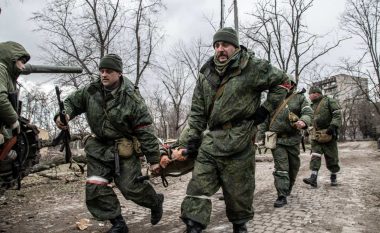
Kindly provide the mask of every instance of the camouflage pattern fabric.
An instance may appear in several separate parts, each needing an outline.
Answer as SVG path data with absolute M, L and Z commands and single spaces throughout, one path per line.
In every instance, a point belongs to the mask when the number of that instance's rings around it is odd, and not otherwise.
M 6 42 L 0 43 L 0 127 L 4 125 L 10 125 L 14 123 L 18 118 L 17 114 L 10 102 L 8 98 L 8 94 L 17 91 L 16 86 L 16 80 L 21 72 L 14 63 L 22 57 L 30 57 L 30 56 L 23 46 L 15 42 Z
M 253 217 L 252 204 L 254 188 L 254 150 L 252 139 L 256 131 L 256 127 L 252 121 L 252 117 L 260 105 L 261 93 L 265 90 L 269 90 L 267 99 L 262 106 L 271 113 L 285 97 L 287 89 L 282 86 L 287 80 L 287 75 L 274 67 L 266 61 L 254 57 L 253 53 L 247 51 L 245 47 L 241 46 L 241 52 L 230 63 L 222 78 L 215 72 L 215 65 L 212 56 L 202 68 L 194 90 L 189 121 L 189 134 L 187 139 L 183 144 L 187 145 L 190 139 L 203 138 L 196 160 L 193 172 L 193 176 L 188 186 L 187 195 L 182 204 L 181 217 L 197 221 L 206 227 L 209 222 L 211 210 L 211 202 L 207 199 L 221 187 L 225 197 L 227 216 L 233 223 L 246 222 Z M 223 93 L 213 101 L 214 97 L 220 85 L 224 85 Z
M 337 140 L 333 138 L 333 140 L 327 143 L 320 144 L 315 141 L 311 141 L 312 152 L 320 155 L 324 155 L 326 163 L 326 166 L 329 171 L 333 173 L 336 173 L 340 171 L 338 152 Z M 318 156 L 312 155 L 310 162 L 310 170 L 317 171 L 320 169 L 321 165 L 321 156 Z
M 338 102 L 334 99 L 330 97 L 326 96 L 321 96 L 321 97 L 312 102 L 311 106 L 315 112 L 318 105 L 323 98 L 325 100 L 324 101 L 317 114 L 315 115 L 313 120 L 317 130 L 326 129 L 331 125 L 333 125 L 340 129 L 342 120 L 341 112 L 341 108 Z
M 72 118 L 85 112 L 91 131 L 95 134 L 97 138 L 108 141 L 124 137 L 131 138 L 135 136 L 141 144 L 141 149 L 150 164 L 154 164 L 159 162 L 159 144 L 158 140 L 154 134 L 154 130 L 152 125 L 153 121 L 148 111 L 147 106 L 137 90 L 135 90 L 132 83 L 127 78 L 122 78 L 122 83 L 120 88 L 114 93 L 104 94 L 100 80 L 89 85 L 71 94 L 64 102 L 66 112 Z
M 265 131 L 269 130 L 277 133 L 279 137 L 278 136 L 277 144 L 288 146 L 299 146 L 301 139 L 301 135 L 300 130 L 292 126 L 292 123 L 289 119 L 289 114 L 293 113 L 308 126 L 312 126 L 313 111 L 303 92 L 299 92 L 291 98 L 287 104 L 279 113 L 269 129 L 269 123 L 272 118 L 274 113 L 271 114 L 264 123 L 261 124 L 257 127 L 259 128 L 257 138 L 259 140 L 263 140 Z M 291 94 L 289 92 L 288 96 Z
M 255 187 L 255 168 L 254 149 L 252 147 L 245 150 L 241 157 L 236 156 L 232 159 L 228 157 L 213 156 L 201 151 L 199 153 L 196 159 L 192 177 L 188 185 L 186 193 L 187 195 L 182 203 L 181 210 L 182 213 L 181 218 L 191 219 L 205 226 L 209 225 L 212 206 L 209 197 L 216 193 L 220 187 L 222 188 L 226 206 L 226 215 L 230 222 L 238 224 L 246 222 L 253 218 L 254 213 L 252 204 L 253 200 L 253 195 Z M 206 198 L 198 198 L 203 195 Z
M 130 200 L 141 206 L 148 208 L 153 208 L 157 207 L 158 203 L 156 192 L 148 182 L 135 182 L 135 178 L 142 175 L 141 172 L 141 166 L 139 158 L 136 156 L 132 156 L 129 158 L 120 158 L 120 176 L 114 176 L 115 163 L 114 160 L 115 147 L 112 145 L 106 145 L 94 138 L 90 138 L 86 143 L 85 149 L 87 156 L 87 177 L 95 176 L 104 178 L 111 182 L 113 179 L 116 186 L 127 200 Z M 112 219 L 121 214 L 120 204 L 114 191 L 111 186 L 90 184 L 86 183 L 86 202 L 88 209 L 95 218 L 102 220 Z
M 313 109 L 315 111 L 319 103 L 323 100 L 323 102 L 318 113 L 314 115 L 314 124 L 317 130 L 325 129 L 332 125 L 336 126 L 338 129 L 341 125 L 342 119 L 341 112 L 341 108 L 336 100 L 327 96 L 322 96 L 313 102 L 311 106 Z M 311 146 L 313 154 L 310 163 L 310 169 L 318 171 L 321 165 L 321 155 L 324 155 L 326 161 L 326 165 L 329 171 L 333 173 L 339 172 L 340 168 L 339 163 L 337 141 L 337 136 L 327 143 L 318 143 L 317 141 L 311 140 Z
M 113 180 L 126 199 L 131 200 L 144 207 L 153 208 L 157 206 L 157 196 L 155 191 L 149 183 L 145 182 L 143 183 L 135 182 L 135 178 L 141 175 L 141 165 L 136 152 L 128 159 L 120 158 L 120 176 L 115 175 L 115 155 L 115 150 L 114 145 L 115 139 L 125 137 L 129 138 L 136 137 L 141 144 L 141 149 L 150 164 L 154 164 L 159 162 L 159 145 L 158 140 L 153 133 L 152 120 L 144 101 L 131 82 L 127 79 L 121 77 L 121 85 L 118 90 L 106 94 L 102 89 L 102 85 L 99 80 L 71 94 L 64 102 L 67 113 L 72 118 L 82 113 L 85 113 L 90 127 L 96 138 L 90 138 L 87 142 L 85 148 L 88 161 L 88 166 L 87 179 L 90 180 L 94 177 L 106 180 L 108 184 Z M 114 218 L 120 214 L 120 205 L 116 195 L 111 187 L 87 182 L 86 187 L 86 203 L 89 210 L 94 216 L 102 220 Z
M 251 144 L 252 137 L 256 132 L 256 128 L 249 119 L 253 116 L 260 104 L 262 90 L 269 90 L 267 100 L 261 105 L 271 113 L 284 98 L 288 90 L 281 86 L 287 79 L 287 75 L 283 72 L 270 65 L 267 61 L 256 58 L 250 53 L 243 48 L 236 61 L 233 61 L 222 80 L 217 74 L 213 66 L 213 58 L 202 68 L 194 91 L 189 122 L 189 138 L 200 137 L 206 129 L 220 128 L 225 124 L 229 122 L 235 122 L 234 127 L 224 130 L 211 130 L 205 133 L 203 139 L 202 144 L 200 149 L 216 156 L 229 156 L 243 150 Z M 222 95 L 214 101 L 213 100 L 219 85 L 226 82 L 225 87 Z
M 294 114 L 308 126 L 312 124 L 313 111 L 303 92 L 300 92 L 290 98 L 287 106 L 282 109 L 274 120 L 269 130 L 269 126 L 269 123 L 273 116 L 273 114 L 263 123 L 259 125 L 258 140 L 262 140 L 264 136 L 265 131 L 270 130 L 277 133 L 278 135 L 277 141 L 275 149 L 271 150 L 274 160 L 274 165 L 275 171 L 273 172 L 274 180 L 274 184 L 276 188 L 278 196 L 286 196 L 291 190 L 293 186 L 300 167 L 300 157 L 299 159 L 301 137 L 300 130 L 292 126 L 293 122 L 290 121 L 289 116 L 290 112 Z
M 285 196 L 290 193 L 295 182 L 300 166 L 300 157 L 299 159 L 300 150 L 299 145 L 289 146 L 278 144 L 276 148 L 272 150 L 272 154 L 274 159 L 274 165 L 275 171 L 273 172 L 274 180 L 274 184 L 276 188 L 278 196 Z

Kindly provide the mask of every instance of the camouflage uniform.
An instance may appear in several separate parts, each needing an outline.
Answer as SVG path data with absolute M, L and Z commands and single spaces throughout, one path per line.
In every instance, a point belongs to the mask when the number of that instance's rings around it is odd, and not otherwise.
M 134 135 L 140 142 L 142 151 L 146 156 L 149 163 L 154 164 L 159 163 L 159 144 L 157 139 L 153 133 L 152 120 L 144 101 L 133 85 L 128 79 L 121 77 L 121 85 L 118 89 L 111 92 L 105 92 L 100 81 L 94 82 L 83 88 L 71 94 L 64 102 L 65 107 L 68 115 L 72 118 L 82 113 L 85 113 L 91 130 L 95 136 L 87 140 L 85 147 L 85 151 L 87 155 L 88 167 L 86 189 L 86 203 L 89 210 L 96 218 L 103 220 L 115 218 L 121 214 L 120 204 L 112 188 L 108 184 L 113 180 L 125 198 L 147 208 L 155 208 L 160 204 L 156 193 L 152 186 L 148 183 L 135 182 L 135 178 L 141 175 L 141 166 L 140 161 L 136 153 L 128 158 L 120 158 L 120 175 L 115 175 L 115 153 L 115 140 L 125 137 L 130 138 Z
M 300 166 L 300 157 L 299 159 L 301 137 L 300 130 L 292 126 L 292 123 L 289 119 L 289 112 L 293 113 L 308 126 L 312 123 L 313 111 L 310 106 L 304 95 L 304 91 L 296 93 L 294 96 L 293 95 L 287 104 L 287 106 L 282 109 L 274 120 L 269 130 L 277 133 L 277 139 L 276 148 L 272 150 L 275 171 L 273 172 L 274 182 L 278 196 L 288 196 L 290 193 L 295 182 Z M 263 140 L 265 131 L 269 129 L 269 124 L 273 117 L 273 113 L 264 124 L 259 125 L 259 129 L 258 140 Z
M 5 139 L 9 139 L 12 135 L 4 129 L 4 126 L 9 126 L 18 120 L 18 115 L 11 103 L 8 96 L 12 93 L 17 94 L 16 79 L 20 75 L 21 71 L 15 65 L 16 61 L 23 57 L 29 60 L 30 56 L 23 46 L 15 42 L 9 41 L 7 42 L 0 43 L 0 128 L 2 134 L 3 132 Z
M 189 136 L 187 144 L 193 138 L 199 138 L 203 137 L 196 160 L 192 176 L 187 188 L 186 196 L 181 207 L 181 218 L 191 220 L 201 224 L 204 228 L 209 224 L 211 211 L 211 202 L 210 198 L 221 186 L 225 200 L 227 218 L 234 224 L 244 223 L 253 218 L 253 209 L 252 205 L 255 183 L 254 179 L 255 171 L 254 150 L 252 139 L 256 131 L 256 127 L 252 120 L 255 113 L 260 106 L 261 91 L 269 90 L 267 101 L 262 106 L 269 112 L 273 111 L 286 95 L 287 89 L 281 86 L 287 79 L 286 74 L 272 66 L 266 61 L 254 57 L 245 47 L 241 46 L 241 51 L 231 62 L 224 75 L 220 76 L 215 70 L 213 57 L 202 67 L 193 95 L 189 124 Z M 213 101 L 219 86 L 224 84 L 223 93 Z
M 321 96 L 321 97 L 313 101 L 311 106 L 315 112 L 317 107 L 322 100 L 323 102 L 318 112 L 314 116 L 313 124 L 316 130 L 326 129 L 332 125 L 338 129 L 341 125 L 342 116 L 341 115 L 341 108 L 337 101 L 327 96 Z M 319 171 L 321 164 L 321 159 L 322 153 L 325 157 L 327 169 L 333 173 L 339 172 L 340 168 L 339 163 L 337 141 L 337 135 L 335 135 L 331 141 L 327 143 L 318 143 L 317 141 L 311 140 L 312 157 L 310 163 L 310 169 L 313 171 Z

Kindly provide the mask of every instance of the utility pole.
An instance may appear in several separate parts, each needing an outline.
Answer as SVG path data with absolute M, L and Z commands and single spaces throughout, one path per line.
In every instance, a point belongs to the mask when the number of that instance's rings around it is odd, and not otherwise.
M 221 15 L 220 28 L 223 28 L 224 26 L 224 20 L 225 22 L 224 17 L 224 0 L 221 0 Z
M 235 0 L 233 1 L 234 7 L 234 21 L 235 29 L 237 33 L 238 35 L 239 33 L 239 26 L 238 15 L 238 11 L 237 0 Z

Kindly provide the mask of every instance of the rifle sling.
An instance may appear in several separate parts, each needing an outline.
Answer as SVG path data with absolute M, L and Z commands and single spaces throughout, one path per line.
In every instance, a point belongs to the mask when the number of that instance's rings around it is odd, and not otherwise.
M 211 106 L 209 110 L 209 117 L 210 117 L 213 110 L 215 100 L 219 98 L 222 94 L 224 90 L 225 86 L 225 84 L 228 82 L 225 82 L 221 84 L 217 90 L 215 95 L 214 96 L 212 100 Z
M 274 121 L 277 117 L 281 110 L 285 107 L 292 97 L 293 97 L 298 93 L 293 93 L 293 94 L 286 98 L 283 102 L 276 110 L 273 116 L 269 125 L 269 130 Z
M 322 99 L 318 105 L 314 113 L 313 118 L 314 119 L 315 117 L 319 112 L 322 105 L 322 103 L 324 100 L 324 98 L 322 98 Z M 313 119 L 313 125 L 315 130 L 317 130 L 316 124 L 314 120 Z

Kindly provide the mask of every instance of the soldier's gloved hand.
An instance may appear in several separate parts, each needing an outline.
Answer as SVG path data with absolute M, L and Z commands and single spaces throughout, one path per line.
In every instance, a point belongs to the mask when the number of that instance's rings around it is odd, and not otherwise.
M 199 138 L 192 138 L 188 141 L 188 145 L 186 147 L 186 155 L 192 157 L 196 157 L 198 153 L 198 150 L 201 144 L 201 139 Z
M 326 134 L 334 136 L 338 135 L 337 134 L 337 127 L 334 125 L 330 125 L 327 130 L 326 133 Z
M 253 118 L 252 118 L 255 125 L 258 125 L 264 122 L 267 117 L 269 113 L 268 110 L 261 106 L 256 110 L 256 111 L 253 116 Z
M 12 124 L 11 124 L 9 128 L 12 130 L 12 134 L 15 135 L 21 134 L 20 133 L 20 124 L 18 120 L 17 121 Z

